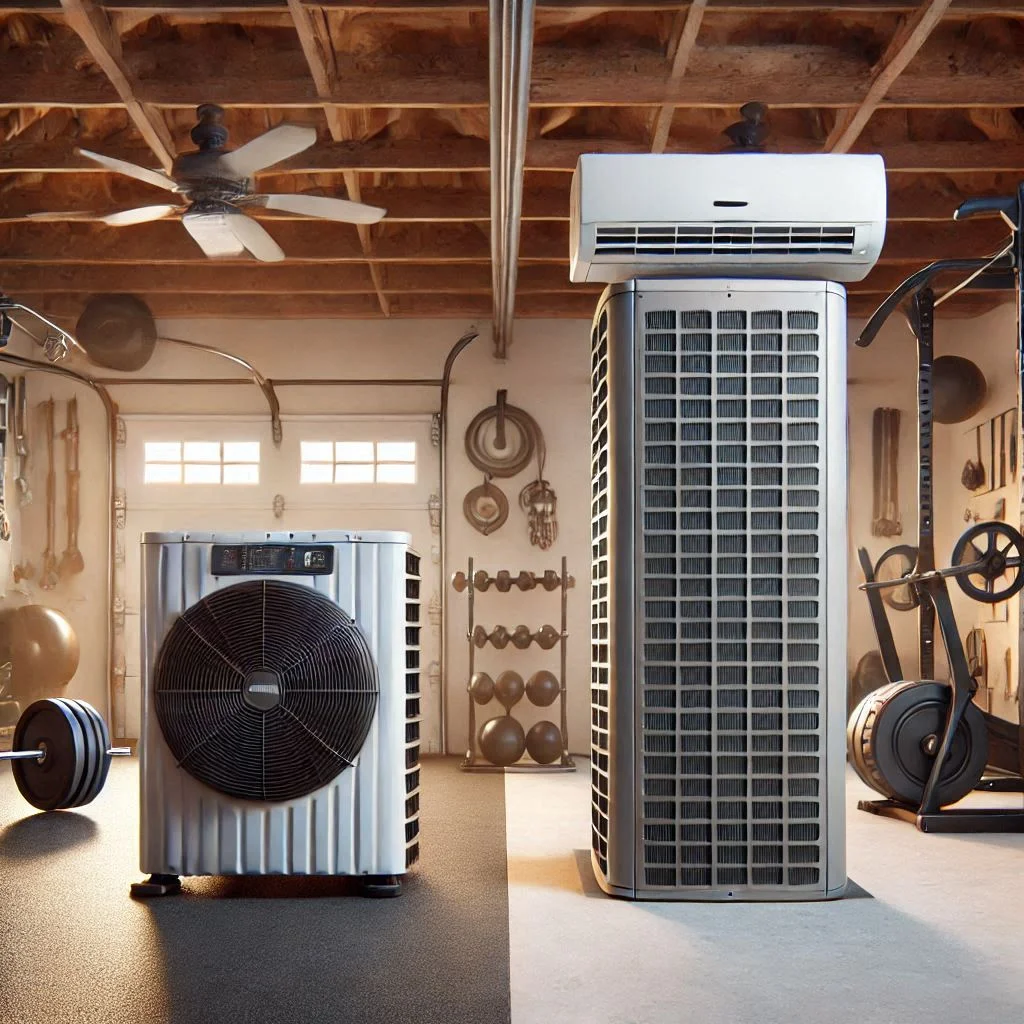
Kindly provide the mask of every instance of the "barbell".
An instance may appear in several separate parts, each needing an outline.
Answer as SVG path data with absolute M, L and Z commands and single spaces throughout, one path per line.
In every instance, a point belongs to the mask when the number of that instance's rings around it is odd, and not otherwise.
M 48 698 L 35 701 L 22 712 L 14 731 L 12 751 L 0 752 L 0 761 L 11 761 L 15 781 L 23 797 L 33 806 L 44 811 L 81 807 L 95 799 L 105 783 L 112 757 L 131 755 L 130 748 L 111 747 L 107 726 L 99 712 L 85 701 L 63 698 Z

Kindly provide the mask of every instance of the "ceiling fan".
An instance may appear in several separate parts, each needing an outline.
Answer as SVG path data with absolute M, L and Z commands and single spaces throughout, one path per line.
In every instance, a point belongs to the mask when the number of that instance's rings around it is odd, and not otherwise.
M 99 216 L 92 214 L 34 214 L 32 220 L 97 220 L 110 226 L 125 226 L 155 221 L 178 212 L 187 231 L 209 258 L 227 258 L 242 255 L 246 250 L 263 263 L 284 260 L 284 252 L 263 226 L 242 211 L 247 207 L 257 207 L 352 224 L 374 224 L 387 213 L 382 208 L 335 198 L 298 194 L 270 195 L 253 193 L 252 175 L 304 150 L 317 141 L 315 128 L 291 124 L 280 124 L 235 150 L 224 149 L 229 133 L 223 122 L 224 109 L 214 104 L 201 104 L 197 109 L 198 121 L 190 135 L 198 150 L 177 156 L 170 175 L 81 148 L 76 152 L 114 171 L 183 196 L 189 201 L 187 207 L 172 204 L 146 206 Z

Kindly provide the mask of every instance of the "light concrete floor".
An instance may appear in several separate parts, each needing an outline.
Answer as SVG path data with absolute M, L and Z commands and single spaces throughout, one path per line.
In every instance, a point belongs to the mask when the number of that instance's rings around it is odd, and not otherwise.
M 874 817 L 856 809 L 856 799 L 874 795 L 850 774 L 848 781 L 848 874 L 872 896 L 826 903 L 778 904 L 631 903 L 602 895 L 575 851 L 590 849 L 589 771 L 586 760 L 578 759 L 579 771 L 569 775 L 506 774 L 512 1024 L 892 1024 L 1016 1024 L 1024 1020 L 1024 835 L 948 836 L 921 834 L 908 824 Z M 976 794 L 966 802 L 984 806 L 1021 806 L 1020 795 Z

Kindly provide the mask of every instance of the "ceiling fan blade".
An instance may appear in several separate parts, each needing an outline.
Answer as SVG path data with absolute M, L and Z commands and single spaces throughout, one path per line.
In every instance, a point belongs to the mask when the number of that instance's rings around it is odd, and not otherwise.
M 213 258 L 222 258 L 239 256 L 244 253 L 245 248 L 228 222 L 231 215 L 223 213 L 188 213 L 182 218 L 182 222 L 188 232 L 207 256 Z
M 77 148 L 76 153 L 102 165 L 113 171 L 126 175 L 155 186 L 173 191 L 177 190 L 177 183 L 167 175 L 162 172 L 144 168 L 138 165 L 81 148 Z
M 236 239 L 257 259 L 263 262 L 278 262 L 285 259 L 285 254 L 278 244 L 266 230 L 256 221 L 239 212 L 227 217 L 228 228 L 232 231 Z
M 223 165 L 232 173 L 241 178 L 249 178 L 257 171 L 273 165 L 310 147 L 316 140 L 316 131 L 312 127 L 290 124 L 281 124 L 232 152 L 226 153 L 220 158 Z
M 175 205 L 165 204 L 137 208 L 105 214 L 89 211 L 40 212 L 27 214 L 26 219 L 33 221 L 47 222 L 60 221 L 82 221 L 102 223 L 112 226 L 125 226 L 145 223 L 158 220 L 182 208 Z
M 267 195 L 258 198 L 267 209 L 283 211 L 346 223 L 359 224 L 373 224 L 379 222 L 386 213 L 385 209 L 360 203 L 335 198 L 307 195 Z

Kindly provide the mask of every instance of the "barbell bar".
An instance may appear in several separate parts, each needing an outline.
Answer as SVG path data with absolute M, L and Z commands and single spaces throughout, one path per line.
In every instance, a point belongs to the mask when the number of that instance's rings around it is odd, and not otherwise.
M 131 755 L 130 748 L 111 746 L 107 726 L 99 712 L 85 701 L 62 698 L 49 698 L 36 701 L 25 709 L 15 727 L 12 751 L 0 752 L 0 761 L 11 761 L 16 784 L 27 801 L 40 810 L 68 809 L 83 806 L 96 798 L 105 783 L 112 757 Z

